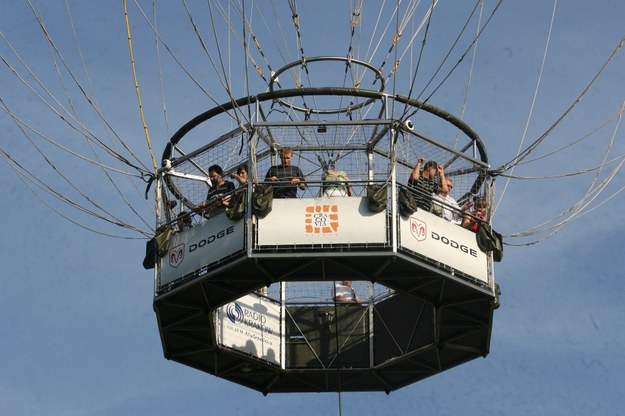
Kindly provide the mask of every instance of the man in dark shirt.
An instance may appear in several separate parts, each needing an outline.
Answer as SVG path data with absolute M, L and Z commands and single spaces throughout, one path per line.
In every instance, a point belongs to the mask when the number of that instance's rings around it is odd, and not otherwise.
M 223 197 L 227 194 L 235 190 L 234 183 L 224 180 L 223 175 L 223 169 L 218 165 L 213 165 L 209 167 L 209 175 L 212 185 L 209 189 L 207 194 L 206 201 L 211 202 L 216 202 L 220 205 L 227 206 L 227 201 Z
M 282 164 L 272 166 L 268 171 L 265 178 L 266 181 L 275 181 L 273 198 L 297 198 L 297 188 L 304 190 L 306 187 L 304 175 L 298 166 L 291 165 L 293 157 L 293 150 L 289 147 L 284 147 L 281 151 L 281 158 Z
M 423 158 L 419 158 L 417 163 L 414 168 L 408 181 L 408 186 L 415 198 L 418 207 L 430 212 L 432 204 L 432 197 L 440 192 L 449 192 L 443 166 L 439 165 L 434 161 L 425 162 Z
M 211 182 L 211 186 L 208 191 L 205 201 L 201 202 L 195 209 L 197 211 L 202 211 L 204 216 L 208 218 L 216 215 L 224 211 L 229 204 L 232 193 L 235 189 L 234 182 L 223 180 L 223 169 L 218 165 L 213 165 L 209 167 L 209 177 Z

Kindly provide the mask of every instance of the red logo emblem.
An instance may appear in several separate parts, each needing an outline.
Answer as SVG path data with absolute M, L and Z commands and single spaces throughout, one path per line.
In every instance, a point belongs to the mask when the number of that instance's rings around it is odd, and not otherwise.
M 422 241 L 426 239 L 427 235 L 427 227 L 426 223 L 418 219 L 411 217 L 410 220 L 410 230 L 413 237 L 418 241 Z
M 185 244 L 181 244 L 171 249 L 169 253 L 169 264 L 170 266 L 175 268 L 179 266 L 182 262 L 184 258 Z

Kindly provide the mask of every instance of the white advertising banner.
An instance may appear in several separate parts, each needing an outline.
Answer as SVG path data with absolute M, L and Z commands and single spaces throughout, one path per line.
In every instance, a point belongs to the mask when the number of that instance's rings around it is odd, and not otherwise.
M 470 231 L 423 210 L 419 210 L 406 219 L 402 217 L 400 223 L 400 245 L 403 247 L 433 259 L 484 282 L 488 282 L 487 265 L 487 255 L 479 249 L 476 240 L 476 234 Z
M 214 217 L 183 232 L 176 233 L 172 238 L 168 254 L 160 259 L 159 285 L 163 286 L 200 268 L 232 254 L 241 251 L 244 247 L 244 221 L 231 221 L 224 213 Z
M 215 311 L 217 340 L 220 345 L 240 351 L 275 364 L 281 365 L 281 355 L 280 342 L 281 338 L 280 327 L 280 304 L 264 297 L 253 294 L 249 294 L 225 305 Z
M 386 213 L 373 213 L 367 209 L 367 198 L 355 197 L 320 197 L 304 199 L 274 199 L 271 213 L 258 221 L 258 245 L 324 244 L 351 243 L 386 243 Z

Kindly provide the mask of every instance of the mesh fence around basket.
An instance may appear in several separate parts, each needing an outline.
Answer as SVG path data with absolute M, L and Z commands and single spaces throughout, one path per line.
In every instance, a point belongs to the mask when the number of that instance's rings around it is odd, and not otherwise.
M 280 164 L 280 150 L 289 147 L 293 149 L 293 164 L 302 170 L 308 187 L 303 191 L 298 191 L 298 197 L 316 197 L 321 195 L 322 174 L 331 165 L 347 174 L 353 191 L 352 196 L 366 196 L 366 186 L 371 183 L 383 183 L 389 180 L 393 166 L 395 167 L 397 182 L 400 186 L 406 184 L 418 159 L 433 160 L 445 167 L 446 176 L 454 182 L 451 194 L 461 204 L 474 195 L 484 191 L 481 180 L 486 172 L 486 166 L 461 150 L 449 148 L 421 134 L 413 132 L 401 132 L 391 135 L 390 121 L 373 120 L 368 122 L 340 123 L 303 123 L 261 124 L 252 129 L 237 129 L 216 139 L 200 149 L 171 159 L 172 169 L 166 176 L 168 201 L 178 201 L 163 209 L 170 209 L 173 204 L 177 213 L 190 209 L 205 200 L 209 187 L 208 171 L 210 166 L 218 165 L 223 169 L 225 179 L 238 183 L 229 176 L 241 165 L 248 166 L 250 179 L 255 183 L 262 183 L 271 166 Z

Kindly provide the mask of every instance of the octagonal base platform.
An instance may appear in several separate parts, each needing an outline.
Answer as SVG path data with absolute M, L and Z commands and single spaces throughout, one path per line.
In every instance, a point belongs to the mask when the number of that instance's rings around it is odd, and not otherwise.
M 488 354 L 493 314 L 496 305 L 494 293 L 488 287 L 435 266 L 408 253 L 393 253 L 387 250 L 343 253 L 296 250 L 289 253 L 257 254 L 249 258 L 244 252 L 237 258 L 231 258 L 227 266 L 215 269 L 203 276 L 196 276 L 155 298 L 154 307 L 157 314 L 163 347 L 166 358 L 265 393 L 276 392 L 392 391 L 468 361 Z M 225 345 L 219 340 L 217 310 L 229 303 L 235 304 L 241 296 L 264 286 L 293 281 L 320 280 L 321 275 L 328 281 L 347 279 L 362 280 L 362 276 L 371 276 L 371 280 L 392 290 L 392 295 L 366 306 L 356 305 L 330 304 L 285 306 L 283 313 L 284 324 L 280 349 L 284 354 L 280 363 Z M 249 295 L 262 304 L 264 296 Z

